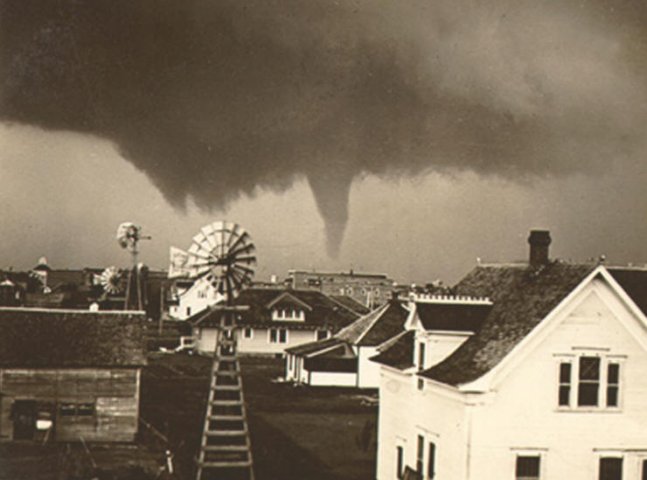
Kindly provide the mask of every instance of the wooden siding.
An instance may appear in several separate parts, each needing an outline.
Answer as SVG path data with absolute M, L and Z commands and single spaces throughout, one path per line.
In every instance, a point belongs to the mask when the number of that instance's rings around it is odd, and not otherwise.
M 137 431 L 139 390 L 139 369 L 122 369 L 6 369 L 0 371 L 0 440 L 11 440 L 13 436 L 13 421 L 11 417 L 12 406 L 16 400 L 37 400 L 39 411 L 51 411 L 54 424 L 54 439 L 61 441 L 77 441 L 81 436 L 87 441 L 132 441 Z M 71 405 L 93 405 L 93 413 L 84 415 L 61 415 L 61 405 Z

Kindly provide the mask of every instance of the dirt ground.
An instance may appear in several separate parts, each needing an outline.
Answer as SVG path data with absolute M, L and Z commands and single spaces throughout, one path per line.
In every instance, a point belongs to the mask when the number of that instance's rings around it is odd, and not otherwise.
M 376 429 L 377 409 L 372 401 L 376 392 L 360 392 L 350 389 L 294 387 L 288 384 L 273 382 L 282 373 L 283 361 L 279 359 L 260 359 L 242 358 L 241 363 L 245 397 L 247 402 L 255 468 L 256 480 L 294 479 L 323 480 L 362 480 L 374 478 L 375 471 Z M 142 417 L 168 438 L 170 448 L 174 452 L 179 474 L 188 480 L 193 474 L 193 459 L 197 453 L 207 392 L 207 377 L 210 366 L 210 358 L 184 355 L 154 355 L 142 378 Z

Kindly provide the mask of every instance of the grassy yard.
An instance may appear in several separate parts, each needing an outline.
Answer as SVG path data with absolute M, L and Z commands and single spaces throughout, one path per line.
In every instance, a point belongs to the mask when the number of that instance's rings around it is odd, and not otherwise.
M 376 407 L 365 401 L 370 393 L 346 389 L 295 387 L 288 384 L 273 382 L 282 372 L 283 361 L 275 359 L 248 359 L 241 360 L 245 398 L 248 405 L 248 412 L 257 480 L 294 479 L 323 480 L 362 480 L 374 478 Z M 142 417 L 168 438 L 170 447 L 175 454 L 180 475 L 187 480 L 192 477 L 195 456 L 198 449 L 206 400 L 210 359 L 198 356 L 176 355 L 153 355 L 144 373 L 142 381 Z

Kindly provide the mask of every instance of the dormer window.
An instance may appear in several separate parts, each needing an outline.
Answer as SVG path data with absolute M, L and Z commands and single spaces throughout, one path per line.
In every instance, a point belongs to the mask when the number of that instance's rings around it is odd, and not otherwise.
M 272 310 L 272 320 L 279 321 L 305 321 L 305 311 L 301 308 L 290 306 L 283 306 L 281 307 L 277 307 Z

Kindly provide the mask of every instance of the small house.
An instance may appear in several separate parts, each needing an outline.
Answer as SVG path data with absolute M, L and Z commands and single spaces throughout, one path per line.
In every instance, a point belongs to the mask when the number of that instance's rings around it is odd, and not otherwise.
M 283 355 L 285 349 L 300 344 L 326 339 L 358 318 L 358 314 L 347 306 L 318 291 L 262 288 L 251 288 L 242 291 L 234 303 L 247 309 L 236 314 L 237 329 L 237 349 L 240 354 Z M 198 351 L 208 353 L 213 352 L 221 319 L 222 311 L 215 305 L 195 314 L 187 320 L 191 325 Z
M 145 363 L 144 326 L 145 315 L 141 312 L 64 310 L 0 307 L 0 441 L 46 439 L 52 441 L 79 441 L 126 442 L 133 441 L 138 428 L 140 375 L 141 369 Z
M 403 306 L 401 301 L 396 298 L 362 317 L 341 330 L 331 338 L 307 343 L 286 349 L 286 381 L 315 386 L 340 386 L 366 388 L 377 388 L 379 384 L 379 366 L 368 360 L 377 353 L 380 346 L 405 332 L 405 325 L 409 316 L 409 310 Z

